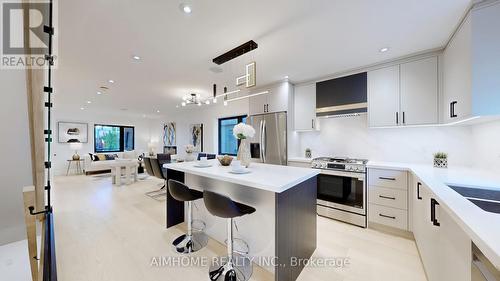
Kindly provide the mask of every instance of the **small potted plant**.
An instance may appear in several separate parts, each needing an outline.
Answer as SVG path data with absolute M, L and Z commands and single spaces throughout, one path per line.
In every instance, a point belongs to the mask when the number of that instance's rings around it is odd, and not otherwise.
M 305 151 L 305 157 L 307 158 L 311 158 L 312 156 L 312 152 L 310 148 L 306 148 Z
M 194 157 L 193 154 L 194 150 L 194 146 L 191 144 L 189 144 L 185 146 L 186 157 L 185 159 L 187 162 L 192 161 L 194 161 Z
M 250 144 L 248 139 L 254 137 L 255 133 L 255 129 L 251 126 L 243 123 L 240 123 L 233 127 L 233 134 L 236 138 L 240 140 L 240 144 L 237 155 L 237 159 L 241 162 L 242 165 L 248 168 L 250 164 L 251 160 L 250 148 Z
M 448 166 L 448 162 L 447 157 L 448 157 L 447 153 L 442 152 L 438 152 L 434 154 L 434 167 L 439 168 L 447 168 Z

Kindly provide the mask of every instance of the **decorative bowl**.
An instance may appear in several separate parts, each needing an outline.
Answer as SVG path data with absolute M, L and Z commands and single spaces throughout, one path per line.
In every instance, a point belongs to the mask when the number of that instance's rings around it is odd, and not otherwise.
M 217 158 L 221 165 L 224 166 L 229 166 L 231 163 L 233 159 L 233 157 L 231 156 L 226 155 L 222 156 L 218 156 Z

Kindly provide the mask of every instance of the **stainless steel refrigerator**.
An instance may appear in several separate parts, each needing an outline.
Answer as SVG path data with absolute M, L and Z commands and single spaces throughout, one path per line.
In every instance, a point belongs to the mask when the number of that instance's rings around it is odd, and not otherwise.
M 250 149 L 253 162 L 254 161 L 271 164 L 282 165 L 287 165 L 287 116 L 286 112 L 276 112 L 278 113 L 273 113 L 249 116 L 247 119 L 247 124 L 252 125 L 256 131 L 255 136 L 250 141 Z

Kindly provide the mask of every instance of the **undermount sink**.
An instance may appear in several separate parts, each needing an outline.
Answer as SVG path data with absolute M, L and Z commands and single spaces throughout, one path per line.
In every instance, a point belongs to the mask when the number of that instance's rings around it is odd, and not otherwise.
M 500 214 L 500 190 L 495 190 L 478 187 L 466 187 L 454 185 L 447 185 L 452 189 L 476 205 L 482 209 L 489 212 Z

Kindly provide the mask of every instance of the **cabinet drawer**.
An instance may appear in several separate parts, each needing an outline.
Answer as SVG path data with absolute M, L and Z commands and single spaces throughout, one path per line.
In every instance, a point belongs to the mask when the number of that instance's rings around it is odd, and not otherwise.
M 374 186 L 393 188 L 402 189 L 407 190 L 407 171 L 390 170 L 374 169 L 369 169 L 368 174 L 369 172 L 369 185 Z
M 400 189 L 387 188 L 375 186 L 370 186 L 368 191 L 369 195 L 369 202 L 384 206 L 407 210 L 408 209 L 407 204 L 407 191 Z
M 368 211 L 369 215 L 369 221 L 396 228 L 400 229 L 407 230 L 408 226 L 408 222 L 407 211 L 399 209 L 383 206 L 378 205 L 370 203 Z

